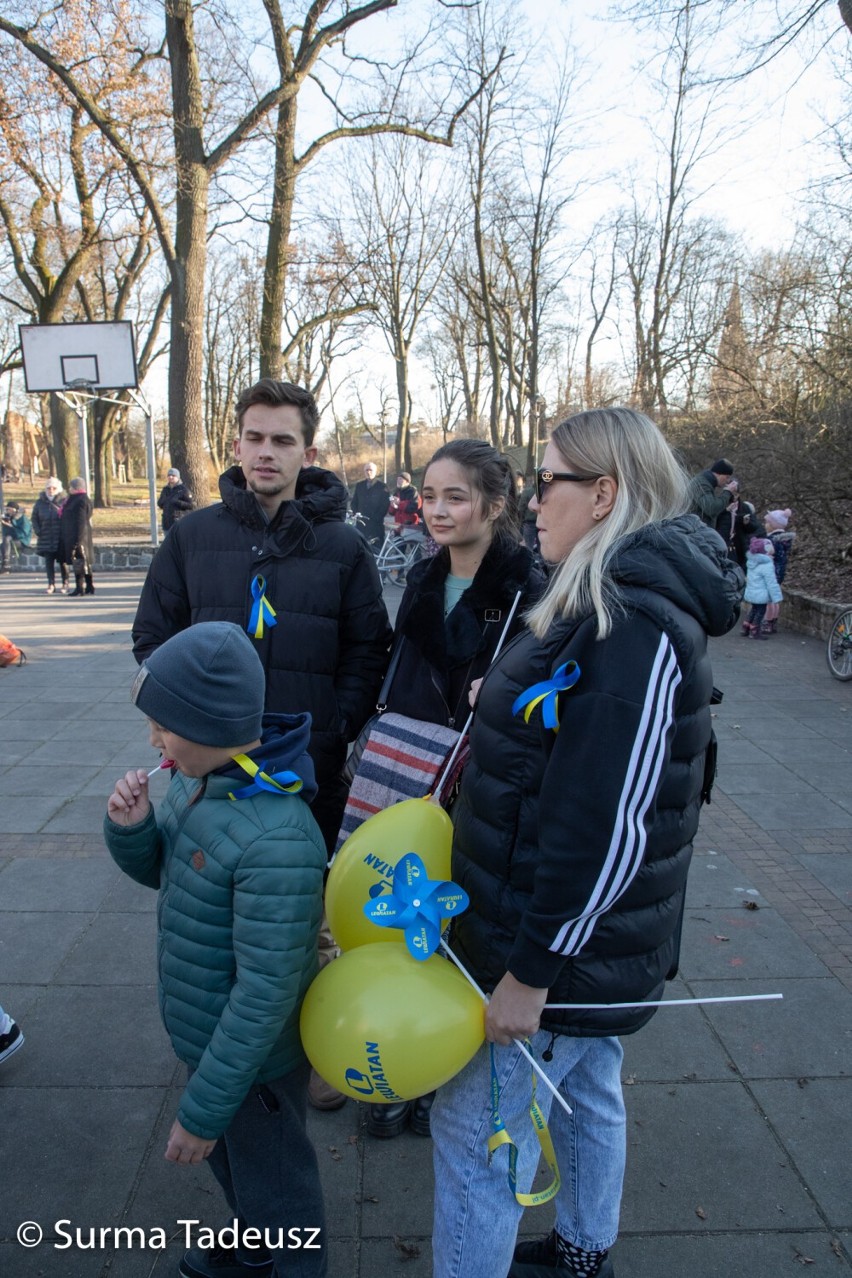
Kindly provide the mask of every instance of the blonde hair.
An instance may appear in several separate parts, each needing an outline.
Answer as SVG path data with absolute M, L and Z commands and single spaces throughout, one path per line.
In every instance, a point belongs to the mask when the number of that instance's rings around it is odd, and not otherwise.
M 605 638 L 611 630 L 613 612 L 618 606 L 617 593 L 609 576 L 609 565 L 625 539 L 644 527 L 683 514 L 688 508 L 688 478 L 655 423 L 644 415 L 628 408 L 590 410 L 570 417 L 555 428 L 551 438 L 569 470 L 591 476 L 610 476 L 617 481 L 617 492 L 611 512 L 583 536 L 556 570 L 545 594 L 526 617 L 531 630 L 541 639 L 556 619 L 596 614 L 599 638 Z

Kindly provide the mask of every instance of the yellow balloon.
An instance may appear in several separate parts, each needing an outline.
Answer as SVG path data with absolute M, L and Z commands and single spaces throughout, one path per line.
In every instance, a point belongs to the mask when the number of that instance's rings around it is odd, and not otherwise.
M 467 1064 L 484 1041 L 484 1005 L 481 998 L 451 962 L 437 956 L 418 962 L 399 946 L 367 945 L 353 949 L 325 967 L 310 986 L 302 1006 L 300 1023 L 303 1046 L 312 1065 L 325 1080 L 351 1098 L 372 1103 L 392 1103 L 422 1096 L 447 1082 Z
M 346 950 L 373 943 L 404 943 L 403 931 L 377 926 L 364 915 L 363 906 L 382 892 L 391 890 L 395 865 L 406 853 L 414 852 L 423 860 L 430 880 L 450 880 L 452 824 L 448 815 L 441 807 L 427 799 L 410 799 L 383 810 L 361 824 L 343 844 L 330 869 L 325 890 L 325 910 L 332 934 L 339 948 Z

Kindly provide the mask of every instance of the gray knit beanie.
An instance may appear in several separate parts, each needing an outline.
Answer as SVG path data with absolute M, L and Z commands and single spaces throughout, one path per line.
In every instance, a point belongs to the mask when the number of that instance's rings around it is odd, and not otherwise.
M 247 634 L 237 624 L 218 621 L 196 624 L 174 635 L 145 660 L 131 689 L 131 699 L 142 712 L 162 727 L 194 743 L 221 748 L 246 744 L 260 738 L 265 696 L 265 677 L 262 664 Z

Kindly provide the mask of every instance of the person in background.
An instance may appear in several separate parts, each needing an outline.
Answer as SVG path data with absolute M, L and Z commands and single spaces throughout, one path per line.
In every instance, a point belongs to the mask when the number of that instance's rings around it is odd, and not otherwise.
M 363 533 L 369 542 L 380 545 L 384 537 L 383 521 L 388 511 L 389 495 L 387 487 L 383 480 L 377 479 L 377 467 L 373 462 L 369 462 L 364 465 L 364 478 L 357 483 L 354 488 L 351 503 L 352 512 L 359 515 L 363 518 Z
M 412 483 L 410 472 L 399 472 L 396 483 L 396 490 L 390 499 L 388 512 L 394 519 L 398 531 L 406 527 L 419 527 L 422 523 L 421 511 L 422 503 L 421 498 L 416 488 Z
M 92 574 L 94 554 L 91 521 L 93 509 L 92 503 L 86 492 L 86 481 L 81 477 L 76 477 L 69 482 L 68 496 L 62 508 L 59 529 L 59 553 L 62 563 L 72 567 L 75 575 L 75 589 L 70 593 L 74 596 L 91 595 L 95 593 Z
M 726 518 L 730 520 L 730 531 L 728 536 L 729 552 L 744 572 L 747 564 L 747 548 L 753 536 L 761 537 L 765 535 L 765 530 L 753 504 L 743 498 L 739 490 L 736 499 L 720 517 L 720 522 L 717 529 L 724 538 L 724 533 L 721 525 Z
M 69 576 L 68 569 L 59 552 L 60 538 L 60 519 L 63 503 L 63 492 L 61 483 L 56 477 L 49 477 L 44 489 L 35 502 L 32 511 L 32 526 L 36 536 L 36 553 L 44 559 L 47 578 L 46 594 L 53 594 L 55 590 L 55 568 L 59 565 L 61 577 L 61 594 L 67 594 Z
M 535 493 L 534 483 L 530 480 L 524 487 L 519 495 L 518 502 L 518 512 L 522 539 L 525 546 L 534 554 L 539 554 L 538 534 L 536 524 L 536 511 L 530 506 Z
M 468 695 L 472 681 L 484 675 L 515 603 L 506 643 L 524 629 L 524 613 L 542 594 L 547 579 L 527 549 L 518 544 L 517 505 L 514 480 L 509 462 L 487 442 L 471 439 L 455 439 L 438 449 L 427 464 L 422 484 L 422 508 L 426 527 L 439 548 L 435 556 L 411 566 L 395 627 L 395 643 L 401 647 L 399 661 L 387 698 L 387 711 L 460 730 L 469 715 Z M 369 1107 L 367 1132 L 382 1139 L 397 1136 L 408 1126 L 418 1134 L 428 1136 L 433 1093 L 413 1101 Z
M 716 461 L 708 468 L 700 472 L 690 481 L 689 490 L 690 507 L 708 527 L 717 528 L 719 518 L 736 498 L 739 483 L 733 478 L 734 469 L 730 461 L 723 458 Z
M 527 614 L 527 630 L 502 651 L 480 686 L 467 763 L 453 817 L 452 880 L 468 893 L 470 904 L 452 923 L 450 948 L 490 999 L 485 1010 L 486 1042 L 469 1064 L 438 1091 L 431 1118 L 435 1171 L 434 1278 L 613 1278 L 610 1250 L 617 1236 L 626 1146 L 619 1035 L 637 1031 L 651 1019 L 666 984 L 677 972 L 687 877 L 703 797 L 709 792 L 712 678 L 707 636 L 725 634 L 737 621 L 743 577 L 716 534 L 688 510 L 687 480 L 658 427 L 641 413 L 621 408 L 579 413 L 556 426 L 545 451 L 534 500 L 543 559 L 556 567 L 545 594 Z M 570 1117 L 540 1083 L 535 1097 L 549 1128 L 561 1176 L 554 1229 L 546 1238 L 515 1242 L 522 1211 L 508 1182 L 508 1160 L 503 1149 L 488 1159 L 487 1144 L 495 1111 L 517 1148 L 517 1192 L 530 1190 L 541 1151 L 530 1115 L 531 1069 L 512 1041 L 528 1039 L 533 1055 L 574 1111 Z M 572 1004 L 628 1004 L 587 1010 Z
M 191 493 L 187 486 L 182 482 L 180 472 L 177 468 L 171 467 L 167 473 L 167 481 L 162 490 L 157 504 L 162 511 L 162 529 L 165 534 L 184 514 L 195 508 L 195 503 Z
M 768 634 L 763 625 L 765 614 L 770 603 L 780 604 L 783 599 L 783 594 L 777 580 L 773 563 L 774 549 L 772 542 L 767 538 L 753 538 L 750 543 L 747 558 L 747 569 L 745 595 L 745 601 L 751 605 L 748 617 L 742 624 L 742 636 L 757 639 L 766 639 Z
M 791 508 L 768 511 L 765 516 L 766 534 L 774 549 L 773 563 L 778 584 L 782 585 L 786 575 L 789 557 L 793 551 L 796 533 L 788 527 L 792 514 Z M 780 611 L 780 603 L 770 602 L 767 606 L 763 627 L 766 633 L 776 633 L 778 616 Z
M 2 517 L 2 551 L 0 551 L 0 572 L 10 572 L 10 562 L 13 551 L 13 544 L 24 548 L 29 547 L 32 534 L 32 524 L 24 508 L 17 502 L 13 501 L 8 503 Z

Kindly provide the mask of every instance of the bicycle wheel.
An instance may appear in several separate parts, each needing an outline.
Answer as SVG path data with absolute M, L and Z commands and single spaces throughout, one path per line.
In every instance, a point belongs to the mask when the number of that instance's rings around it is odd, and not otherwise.
M 826 651 L 827 662 L 832 675 L 839 680 L 844 681 L 852 680 L 852 609 L 846 609 L 835 618 L 828 639 Z
M 422 540 L 417 541 L 409 540 L 404 543 L 404 547 L 401 552 L 403 562 L 399 568 L 388 577 L 389 582 L 403 589 L 407 583 L 407 571 L 422 557 L 424 544 Z
M 398 584 L 397 577 L 402 574 L 404 585 L 404 572 L 407 565 L 406 555 L 396 539 L 387 537 L 376 559 L 376 565 L 383 585 L 389 582 Z

